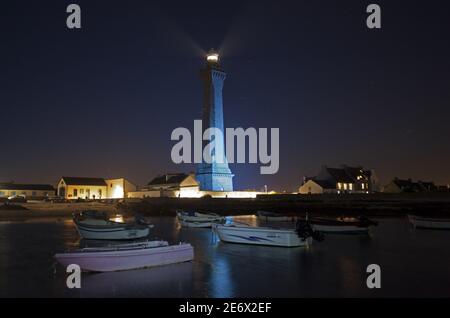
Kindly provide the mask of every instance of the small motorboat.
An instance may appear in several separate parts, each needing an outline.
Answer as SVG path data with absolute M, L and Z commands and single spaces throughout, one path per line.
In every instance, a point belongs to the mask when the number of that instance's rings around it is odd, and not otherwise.
M 219 223 L 224 223 L 226 218 L 217 214 L 211 213 L 210 214 L 194 212 L 188 212 L 182 211 L 184 212 L 177 212 L 177 217 L 181 225 L 185 227 L 195 227 L 200 228 L 210 227 L 214 224 Z
M 109 220 L 106 214 L 102 212 L 95 212 L 89 211 L 89 213 L 83 212 L 73 215 L 73 220 L 79 234 L 83 239 L 102 240 L 128 240 L 144 238 L 148 236 L 150 232 L 150 226 L 134 223 L 126 223 L 116 222 Z
M 289 247 L 296 247 L 307 246 L 311 244 L 313 239 L 322 240 L 323 238 L 320 234 L 314 232 L 308 222 L 298 221 L 296 229 L 282 229 L 267 227 L 258 227 L 235 223 L 221 225 L 223 224 L 215 224 L 212 229 L 217 233 L 221 241 L 225 242 L 272 246 Z
M 367 234 L 370 226 L 376 226 L 378 223 L 369 219 L 364 216 L 355 218 L 353 217 L 327 218 L 318 217 L 314 218 L 310 218 L 309 221 L 314 230 L 319 232 L 328 233 L 353 234 Z
M 171 264 L 185 262 L 193 260 L 194 255 L 193 248 L 190 244 L 182 243 L 178 245 L 170 245 L 165 241 L 148 241 L 136 243 L 122 244 L 104 247 L 88 248 L 84 248 L 64 253 L 55 254 L 56 261 L 65 267 L 71 264 L 76 264 L 80 267 L 82 271 L 97 272 L 105 272 L 129 270 Z
M 267 222 L 292 222 L 296 221 L 296 217 L 294 216 L 283 215 L 278 213 L 267 211 L 258 211 L 256 214 L 259 220 Z
M 184 227 L 201 228 L 210 228 L 215 224 L 219 222 L 202 221 L 200 222 L 194 221 L 189 221 L 179 220 L 180 224 Z
M 408 215 L 408 219 L 411 224 L 412 224 L 414 228 L 431 229 L 433 229 L 450 230 L 450 218 L 436 218 L 420 216 L 412 215 Z

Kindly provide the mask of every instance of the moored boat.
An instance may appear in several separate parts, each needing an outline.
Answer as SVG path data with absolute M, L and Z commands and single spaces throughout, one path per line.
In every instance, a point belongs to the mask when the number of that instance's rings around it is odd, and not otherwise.
M 179 221 L 181 225 L 181 226 L 185 227 L 200 228 L 210 228 L 217 222 L 204 221 L 200 222 L 186 221 L 181 220 Z
M 131 223 L 130 224 L 126 223 L 116 222 L 109 220 L 106 216 L 102 217 L 102 213 L 93 215 L 92 213 L 81 212 L 73 215 L 73 220 L 78 232 L 82 238 L 96 240 L 128 240 L 144 238 L 148 236 L 150 232 L 150 227 L 146 225 Z
M 296 221 L 296 217 L 295 216 L 283 215 L 278 213 L 267 211 L 257 211 L 257 213 L 256 214 L 259 220 L 269 222 L 292 222 Z
M 368 234 L 370 226 L 376 226 L 377 222 L 371 220 L 366 217 L 362 216 L 363 217 L 352 218 L 354 217 L 328 218 L 317 217 L 315 218 L 310 218 L 309 221 L 314 230 L 319 232 L 326 233 L 354 234 Z
M 221 221 L 225 219 L 225 218 L 217 214 L 213 213 L 203 213 L 187 211 L 179 211 L 181 212 L 177 212 L 177 215 L 178 219 L 186 221 L 197 222 L 209 221 L 210 222 L 217 221 Z
M 62 265 L 66 267 L 71 264 L 77 264 L 83 271 L 98 272 L 107 272 L 136 269 L 185 262 L 193 260 L 194 255 L 193 248 L 190 244 L 183 243 L 178 245 L 170 245 L 164 241 L 148 241 L 137 243 L 123 244 L 112 246 L 96 248 L 86 248 L 64 253 L 55 254 L 54 258 Z
M 192 212 L 188 212 L 184 211 L 182 212 L 177 212 L 177 217 L 181 225 L 185 227 L 210 227 L 216 223 L 222 223 L 225 221 L 225 217 L 223 217 L 217 214 L 212 213 L 206 214 L 207 213 Z
M 283 247 L 296 247 L 307 246 L 312 243 L 313 238 L 320 240 L 322 238 L 316 235 L 307 222 L 297 222 L 297 229 L 282 229 L 266 227 L 258 227 L 234 223 L 222 225 L 218 224 L 214 225 L 214 230 L 218 235 L 221 241 L 233 243 L 238 243 L 258 245 L 278 246 Z
M 450 230 L 450 218 L 445 218 L 443 217 L 439 218 L 420 216 L 412 215 L 408 215 L 408 219 L 411 224 L 412 224 L 414 228 L 433 229 Z

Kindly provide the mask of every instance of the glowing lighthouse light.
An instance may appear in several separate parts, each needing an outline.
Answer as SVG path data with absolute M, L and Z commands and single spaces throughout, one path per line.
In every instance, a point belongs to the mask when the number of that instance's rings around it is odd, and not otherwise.
M 218 54 L 214 52 L 209 52 L 207 56 L 207 60 L 208 62 L 212 62 L 217 63 L 219 59 L 219 55 Z

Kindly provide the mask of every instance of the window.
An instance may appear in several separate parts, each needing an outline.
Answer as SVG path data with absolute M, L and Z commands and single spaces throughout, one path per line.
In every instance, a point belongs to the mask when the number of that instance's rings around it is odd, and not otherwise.
M 344 186 L 344 190 L 347 190 L 347 185 L 348 187 L 347 183 L 344 183 L 343 186 Z
M 337 185 L 338 185 L 338 189 L 342 189 L 342 183 L 339 182 Z
M 36 191 L 32 191 L 32 196 L 37 196 L 37 192 Z
M 5 196 L 5 192 L 1 191 L 0 192 L 0 197 L 4 197 Z
M 353 190 L 353 184 L 350 183 L 349 186 L 349 190 Z
M 84 189 L 80 189 L 80 195 L 84 194 Z
M 98 191 L 100 198 L 102 195 L 102 191 L 100 188 Z
M 17 192 L 16 191 L 12 191 L 11 194 L 13 196 L 17 194 Z
M 365 184 L 363 183 L 362 182 L 361 186 L 364 191 L 365 188 Z
M 77 189 L 73 189 L 73 196 L 78 196 L 78 190 Z

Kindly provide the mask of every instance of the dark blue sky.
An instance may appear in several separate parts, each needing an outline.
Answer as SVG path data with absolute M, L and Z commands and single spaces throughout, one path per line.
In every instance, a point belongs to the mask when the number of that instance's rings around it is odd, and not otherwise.
M 61 175 L 113 177 L 125 177 L 138 184 L 144 184 L 158 173 L 194 170 L 192 166 L 177 166 L 170 161 L 171 131 L 178 126 L 192 127 L 194 119 L 201 119 L 202 92 L 199 71 L 203 64 L 203 53 L 213 47 L 220 48 L 223 68 L 229 73 L 224 87 L 225 127 L 280 127 L 280 172 L 272 176 L 259 176 L 259 165 L 232 165 L 237 189 L 258 188 L 268 183 L 269 188 L 293 190 L 300 182 L 303 175 L 314 175 L 322 164 L 358 164 L 375 169 L 383 183 L 394 176 L 433 180 L 442 184 L 450 183 L 449 115 L 450 97 L 450 55 L 448 6 L 445 1 L 371 1 L 382 5 L 382 30 L 369 30 L 365 25 L 367 1 L 60 1 L 2 2 L 0 24 L 1 30 L 0 129 L 3 145 L 0 157 L 0 181 L 14 180 L 18 182 L 56 182 Z M 82 30 L 67 30 L 65 8 L 70 3 L 78 3 L 82 9 Z

